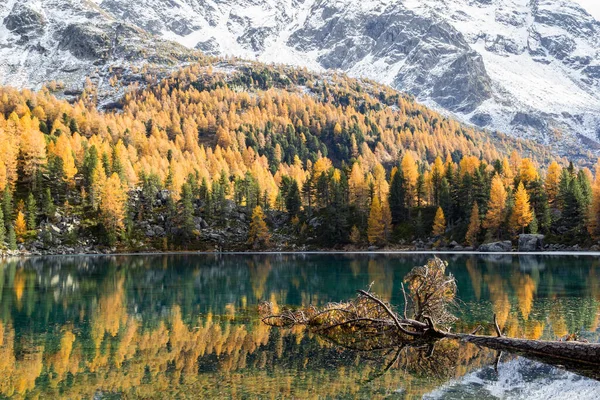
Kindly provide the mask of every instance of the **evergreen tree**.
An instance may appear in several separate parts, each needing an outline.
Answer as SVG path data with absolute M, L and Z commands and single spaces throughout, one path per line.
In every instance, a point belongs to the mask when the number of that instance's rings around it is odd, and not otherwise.
M 8 236 L 7 240 L 8 248 L 11 250 L 17 250 L 17 235 L 16 235 L 14 226 L 11 224 L 8 230 Z
M 46 188 L 44 192 L 43 200 L 42 205 L 42 212 L 44 215 L 46 219 L 48 219 L 52 218 L 55 214 L 55 207 L 50 188 Z
M 0 209 L 0 247 L 2 247 L 4 242 L 6 238 L 6 230 L 4 220 L 4 216 L 1 206 Z
M 181 208 L 181 225 L 186 236 L 191 236 L 195 228 L 194 219 L 194 214 L 193 195 L 191 187 L 188 183 L 184 183 L 182 186 L 180 202 Z
M 401 168 L 397 168 L 392 172 L 392 176 L 389 197 L 389 202 L 392 218 L 392 223 L 397 224 L 403 221 L 407 218 L 407 209 L 405 205 L 406 198 L 405 185 Z
M 26 209 L 27 209 L 27 228 L 30 230 L 35 230 L 37 226 L 37 212 L 38 214 L 37 204 L 34 197 L 32 193 L 29 193 Z
M 3 194 L 2 206 L 4 217 L 5 226 L 7 230 L 12 226 L 13 214 L 13 206 L 12 193 L 8 187 L 6 187 Z

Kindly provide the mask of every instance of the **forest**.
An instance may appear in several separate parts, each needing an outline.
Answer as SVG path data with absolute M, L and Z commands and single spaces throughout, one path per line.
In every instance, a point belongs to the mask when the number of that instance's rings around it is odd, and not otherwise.
M 408 245 L 417 240 L 433 240 L 438 247 L 453 242 L 474 248 L 485 242 L 516 239 L 520 233 L 543 233 L 547 242 L 591 246 L 600 238 L 600 163 L 593 168 L 556 157 L 539 144 L 465 126 L 419 104 L 411 97 L 370 81 L 357 80 L 333 73 L 317 75 L 301 69 L 224 61 L 188 66 L 158 82 L 148 75 L 146 87 L 127 87 L 125 97 L 110 111 L 98 110 L 94 85 L 90 81 L 75 104 L 54 97 L 52 83 L 38 92 L 0 87 L 0 246 L 9 249 L 47 249 L 55 246 L 80 244 L 129 251 L 146 250 L 269 249 L 394 247 Z

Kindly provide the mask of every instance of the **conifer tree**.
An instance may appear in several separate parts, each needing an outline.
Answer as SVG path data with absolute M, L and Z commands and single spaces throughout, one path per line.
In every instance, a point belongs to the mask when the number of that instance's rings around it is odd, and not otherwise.
M 443 211 L 441 207 L 438 207 L 434 220 L 433 226 L 433 230 L 432 232 L 433 236 L 441 236 L 445 233 L 446 227 L 446 222 L 445 217 Z
M 361 241 L 361 235 L 360 231 L 355 224 L 353 227 L 352 225 L 351 231 L 349 237 L 349 239 L 351 243 L 356 245 L 360 243 Z
M 596 165 L 595 173 L 596 173 L 592 188 L 592 199 L 588 215 L 588 221 L 587 228 L 590 235 L 595 239 L 600 238 L 600 158 Z
M 515 193 L 514 205 L 510 219 L 511 229 L 517 233 L 521 229 L 524 233 L 524 229 L 533 221 L 533 213 L 530 206 L 529 196 L 522 182 L 520 182 L 516 192 Z
M 2 206 L 4 217 L 5 226 L 7 230 L 12 226 L 13 214 L 12 192 L 10 191 L 9 187 L 6 187 L 3 194 Z
M 182 227 L 186 235 L 187 236 L 191 236 L 193 233 L 195 227 L 194 222 L 194 216 L 193 195 L 191 187 L 188 183 L 184 183 L 182 186 L 180 202 L 181 206 L 181 213 Z
M 8 236 L 7 240 L 8 248 L 11 250 L 17 250 L 17 237 L 14 226 L 11 224 L 8 230 Z
M 49 219 L 53 217 L 55 213 L 55 207 L 50 188 L 46 188 L 44 192 L 44 194 L 42 206 L 42 212 L 46 219 Z
M 504 185 L 500 177 L 497 173 L 492 179 L 490 197 L 488 204 L 487 211 L 483 225 L 488 231 L 491 237 L 495 238 L 501 225 L 504 220 L 506 207 L 507 195 Z
M 269 230 L 265 221 L 265 217 L 262 209 L 260 206 L 256 206 L 253 211 L 250 224 L 247 243 L 255 249 L 263 248 L 269 245 L 270 241 L 270 235 Z
M 18 240 L 22 243 L 27 232 L 27 226 L 25 216 L 23 212 L 22 211 L 18 211 L 16 220 L 15 221 L 14 229 Z
M 100 217 L 103 225 L 107 233 L 109 244 L 114 244 L 117 239 L 117 235 L 123 230 L 125 217 L 127 196 L 121 183 L 119 176 L 114 172 L 103 187 L 100 203 Z
M 470 217 L 469 226 L 465 237 L 465 241 L 471 246 L 475 246 L 478 241 L 477 239 L 479 235 L 481 227 L 481 223 L 480 219 L 478 203 L 474 202 L 471 213 Z
M 367 235 L 369 243 L 373 245 L 385 243 L 385 224 L 383 220 L 383 212 L 381 203 L 378 197 L 374 197 L 371 204 L 368 221 Z
M 553 161 L 548 168 L 544 185 L 546 193 L 548 197 L 548 202 L 551 207 L 555 206 L 555 202 L 559 192 L 559 185 L 562 169 L 559 164 L 555 161 Z
M 26 206 L 27 212 L 27 227 L 30 231 L 36 229 L 37 223 L 37 215 L 38 211 L 37 208 L 37 204 L 34 197 L 32 193 L 29 193 Z
M 4 221 L 4 216 L 1 206 L 0 209 L 0 247 L 2 247 L 4 242 L 6 238 L 6 229 Z
M 401 168 L 393 168 L 389 196 L 389 202 L 392 218 L 392 224 L 398 224 L 407 218 L 407 210 L 405 205 L 406 197 L 404 180 Z
M 297 181 L 294 179 L 292 179 L 287 188 L 285 198 L 285 204 L 287 212 L 293 217 L 297 215 L 300 211 L 301 205 L 301 201 L 299 187 Z

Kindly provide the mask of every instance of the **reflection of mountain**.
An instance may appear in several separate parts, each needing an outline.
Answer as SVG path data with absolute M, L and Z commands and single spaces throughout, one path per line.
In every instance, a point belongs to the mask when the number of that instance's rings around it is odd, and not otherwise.
M 259 301 L 268 299 L 279 305 L 321 304 L 353 297 L 354 290 L 372 283 L 395 304 L 401 304 L 400 280 L 411 267 L 424 261 L 425 256 L 282 255 L 278 256 L 181 256 L 26 259 L 7 262 L 0 269 L 0 396 L 24 395 L 47 397 L 91 398 L 95 391 L 125 393 L 132 397 L 155 397 L 161 394 L 199 393 L 207 397 L 226 396 L 257 397 L 274 393 L 301 398 L 314 394 L 314 388 L 331 397 L 376 397 L 402 389 L 411 397 L 419 397 L 451 379 L 457 379 L 491 362 L 494 355 L 471 346 L 459 350 L 450 346 L 435 350 L 439 356 L 448 355 L 443 364 L 429 365 L 414 357 L 368 385 L 364 381 L 378 372 L 383 362 L 372 363 L 298 330 L 288 331 L 273 330 L 257 321 L 255 308 Z M 457 330 L 466 331 L 479 323 L 488 324 L 492 310 L 499 314 L 504 330 L 514 337 L 549 338 L 582 331 L 589 340 L 598 341 L 599 269 L 588 259 L 571 260 L 567 270 L 564 259 L 546 259 L 544 268 L 530 274 L 522 272 L 517 257 L 503 264 L 469 256 L 452 258 L 451 270 L 458 278 L 462 320 Z M 557 371 L 546 372 L 524 363 L 521 374 L 556 376 Z M 431 380 L 431 366 L 446 372 Z

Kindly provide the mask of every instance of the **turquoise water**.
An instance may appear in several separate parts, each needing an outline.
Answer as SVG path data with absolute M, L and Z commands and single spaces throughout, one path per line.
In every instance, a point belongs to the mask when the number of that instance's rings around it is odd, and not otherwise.
M 393 354 L 372 356 L 346 351 L 300 329 L 282 330 L 267 327 L 258 320 L 257 305 L 265 299 L 281 307 L 323 304 L 355 297 L 355 291 L 372 285 L 373 291 L 395 304 L 402 305 L 400 286 L 404 275 L 414 266 L 426 263 L 428 255 L 372 254 L 271 254 L 267 255 L 193 255 L 78 257 L 51 257 L 4 261 L 0 268 L 0 397 L 29 398 L 416 398 L 548 398 L 542 391 L 557 385 L 553 393 L 574 394 L 583 398 L 600 393 L 599 383 L 560 370 L 509 356 L 504 357 L 497 374 L 492 368 L 496 354 L 471 346 L 446 343 L 435 350 L 436 357 L 427 360 L 418 352 L 404 353 L 388 371 L 383 372 Z M 591 341 L 600 342 L 600 261 L 594 256 L 518 256 L 442 255 L 458 282 L 459 309 L 454 312 L 462 319 L 453 329 L 465 332 L 479 324 L 489 328 L 493 313 L 509 336 L 554 339 L 574 332 Z

